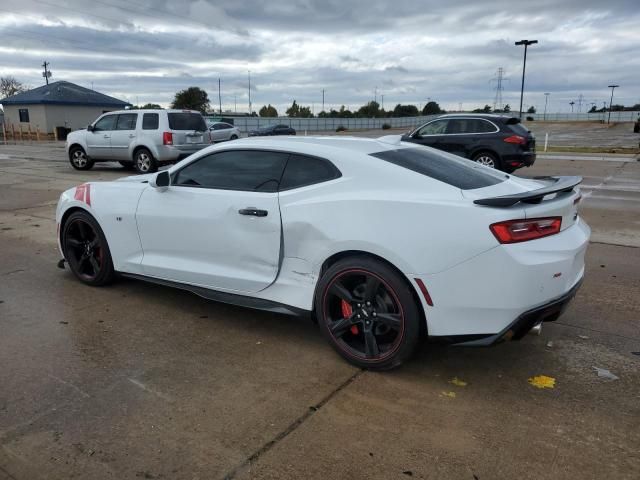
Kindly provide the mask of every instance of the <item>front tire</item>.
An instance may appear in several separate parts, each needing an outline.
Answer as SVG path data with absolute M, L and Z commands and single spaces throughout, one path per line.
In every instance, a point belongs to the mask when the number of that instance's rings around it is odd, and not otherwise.
M 238 136 L 234 134 L 232 136 L 231 134 L 230 140 L 237 140 L 238 138 Z
M 421 317 L 411 287 L 403 277 L 391 267 L 377 260 L 363 256 L 355 256 L 338 261 L 324 273 L 318 284 L 315 302 L 318 322 L 322 332 L 334 349 L 346 360 L 356 366 L 374 370 L 386 370 L 399 366 L 413 354 L 419 341 Z
M 492 153 L 486 152 L 480 152 L 474 156 L 473 161 L 488 167 L 496 169 L 500 169 L 500 162 L 496 155 Z
M 69 154 L 69 160 L 72 167 L 77 170 L 87 170 L 91 169 L 94 165 L 93 160 L 89 159 L 86 153 L 82 147 L 79 146 L 75 146 L 70 149 Z
M 94 218 L 84 211 L 78 211 L 71 214 L 63 226 L 61 241 L 65 258 L 73 274 L 83 283 L 93 286 L 101 286 L 109 283 L 114 279 L 115 275 L 112 259 L 108 245 L 102 229 Z
M 153 157 L 151 153 L 148 149 L 144 148 L 140 148 L 135 152 L 134 157 L 134 167 L 137 172 L 141 174 L 144 174 L 156 172 L 158 170 L 158 166 L 157 162 Z

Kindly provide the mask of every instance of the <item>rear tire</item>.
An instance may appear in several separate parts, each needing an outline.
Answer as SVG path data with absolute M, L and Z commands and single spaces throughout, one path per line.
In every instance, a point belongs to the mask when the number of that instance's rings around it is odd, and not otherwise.
M 320 329 L 334 349 L 347 361 L 358 367 L 374 370 L 387 370 L 398 366 L 413 355 L 420 338 L 421 317 L 410 286 L 404 277 L 389 266 L 377 260 L 364 256 L 355 256 L 338 261 L 323 274 L 317 286 L 315 304 Z
M 158 166 L 157 162 L 153 157 L 151 153 L 147 148 L 141 148 L 135 151 L 134 158 L 134 167 L 137 172 L 141 174 L 144 174 L 156 172 L 158 170 Z
M 106 238 L 101 228 L 95 219 L 89 214 L 83 211 L 78 211 L 71 214 L 62 228 L 61 243 L 65 258 L 73 274 L 83 283 L 93 286 L 101 286 L 110 283 L 115 278 L 115 273 L 111 255 Z
M 69 160 L 72 167 L 77 170 L 87 170 L 91 169 L 94 165 L 94 161 L 88 158 L 83 148 L 79 146 L 75 146 L 70 149 L 69 154 Z
M 474 161 L 490 168 L 501 169 L 501 165 L 499 160 L 495 154 L 488 152 L 480 152 L 473 157 L 473 161 Z
M 234 134 L 232 136 L 231 134 L 230 140 L 237 140 L 238 138 L 238 136 Z

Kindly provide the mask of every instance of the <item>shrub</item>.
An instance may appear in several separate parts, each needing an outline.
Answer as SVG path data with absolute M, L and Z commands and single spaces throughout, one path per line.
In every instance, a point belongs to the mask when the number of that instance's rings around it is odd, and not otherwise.
M 347 130 L 347 128 L 342 125 L 340 125 L 336 128 L 336 132 L 348 131 Z
M 526 118 L 527 121 L 534 121 L 534 117 L 528 116 Z
M 384 130 L 391 129 L 391 125 L 387 123 L 385 123 L 382 125 L 382 129 Z

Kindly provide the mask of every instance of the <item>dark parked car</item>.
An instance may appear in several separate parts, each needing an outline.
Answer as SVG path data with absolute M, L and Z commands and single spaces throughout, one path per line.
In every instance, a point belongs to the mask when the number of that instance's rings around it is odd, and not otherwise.
M 249 136 L 262 136 L 285 135 L 296 135 L 296 130 L 286 125 L 282 124 L 273 125 L 255 130 L 248 133 Z
M 508 116 L 483 114 L 452 114 L 438 117 L 419 127 L 403 137 L 403 141 L 412 142 L 442 150 L 470 159 L 487 166 L 507 172 L 511 172 L 524 166 L 531 166 L 534 162 L 536 157 L 535 148 L 535 137 L 520 122 L 520 118 Z

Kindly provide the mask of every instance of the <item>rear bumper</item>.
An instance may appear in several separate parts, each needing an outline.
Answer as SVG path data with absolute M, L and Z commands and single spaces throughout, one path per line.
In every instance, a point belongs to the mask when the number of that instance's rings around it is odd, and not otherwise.
M 555 235 L 527 242 L 498 246 L 439 273 L 406 275 L 413 280 L 420 278 L 428 289 L 433 305 L 422 302 L 425 314 L 429 336 L 457 343 L 493 337 L 500 338 L 517 323 L 521 326 L 514 330 L 514 334 L 538 322 L 552 317 L 555 311 L 545 311 L 544 307 L 553 306 L 561 299 L 572 296 L 572 291 L 584 276 L 584 259 L 590 235 L 590 228 L 580 218 L 576 223 Z M 416 293 L 422 298 L 419 286 L 415 284 Z
M 207 143 L 207 144 L 182 145 L 176 146 L 166 145 L 158 146 L 157 149 L 156 160 L 160 162 L 174 162 L 187 157 L 211 145 Z
M 564 311 L 576 294 L 583 281 L 583 276 L 567 293 L 545 304 L 527 311 L 522 314 L 501 332 L 493 335 L 475 335 L 459 338 L 451 337 L 450 342 L 459 346 L 490 346 L 508 340 L 519 340 L 527 334 L 534 326 L 544 322 L 548 322 L 555 321 Z

